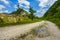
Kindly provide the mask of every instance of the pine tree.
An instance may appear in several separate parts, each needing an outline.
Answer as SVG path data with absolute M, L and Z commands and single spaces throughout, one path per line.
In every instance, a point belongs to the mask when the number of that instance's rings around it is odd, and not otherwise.
M 33 21 L 34 15 L 34 13 L 37 11 L 33 10 L 33 9 L 30 5 L 29 13 L 30 11 L 30 17 Z

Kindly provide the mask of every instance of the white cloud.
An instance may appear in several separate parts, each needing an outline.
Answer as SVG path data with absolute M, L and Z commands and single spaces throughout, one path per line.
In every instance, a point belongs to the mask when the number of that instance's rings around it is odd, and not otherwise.
M 7 10 L 3 11 L 4 10 L 0 10 L 0 13 L 11 13 Z
M 1 11 L 0 9 L 0 13 L 4 13 Z
M 39 11 L 38 9 L 36 15 L 40 17 L 42 17 L 44 14 L 48 9 L 40 9 Z
M 27 8 L 29 8 L 30 2 L 29 2 L 26 0 L 18 0 L 18 2 L 20 5 L 21 6 Z M 21 5 L 24 4 L 26 6 Z
M 7 10 L 3 11 L 6 13 L 9 13 L 9 11 Z
M 39 0 L 40 4 L 39 2 L 39 6 L 43 7 L 47 4 L 48 0 Z
M 39 2 L 39 7 L 42 9 L 37 10 L 37 15 L 40 17 L 42 17 L 44 14 L 48 9 L 50 7 L 54 4 L 55 1 L 58 1 L 56 0 L 38 0 Z M 44 8 L 47 7 L 48 4 L 48 8 Z
M 17 5 L 14 5 L 14 8 L 17 9 L 18 8 Z
M 2 5 L 0 5 L 0 10 L 1 10 L 6 7 Z
M 4 3 L 7 7 L 11 7 L 10 2 L 12 1 L 6 0 L 0 0 L 0 2 Z
M 6 0 L 0 0 L 1 1 L 5 3 L 5 4 L 9 4 L 10 3 Z
M 24 8 L 29 8 L 29 6 L 21 6 Z
M 24 4 L 29 6 L 31 4 L 27 1 L 23 2 Z
M 25 8 L 29 8 L 29 6 L 25 6 Z
M 55 2 L 56 1 L 58 0 L 49 0 L 47 5 L 48 5 L 52 6 Z
M 30 2 L 29 2 L 25 0 L 19 0 L 17 1 L 21 4 L 30 5 Z
M 50 6 L 56 1 L 58 0 L 37 0 L 40 2 L 39 5 L 41 7 L 45 7 L 46 5 L 50 5 Z

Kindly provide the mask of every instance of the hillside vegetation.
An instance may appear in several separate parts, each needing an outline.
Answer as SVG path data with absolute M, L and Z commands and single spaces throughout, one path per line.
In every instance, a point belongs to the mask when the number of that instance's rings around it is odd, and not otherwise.
M 45 19 L 53 22 L 57 24 L 55 25 L 58 25 L 60 29 L 60 0 L 59 0 L 55 2 L 49 9 L 45 14 L 43 18 Z
M 12 25 L 23 24 L 27 23 L 31 23 L 36 22 L 41 20 L 36 16 L 33 14 L 37 11 L 33 10 L 33 8 L 31 6 L 28 13 L 26 10 L 25 10 L 21 8 L 19 8 L 15 11 L 14 11 L 11 13 L 10 14 L 6 13 L 0 13 L 0 27 L 3 26 Z M 30 12 L 30 13 L 29 14 L 29 12 Z

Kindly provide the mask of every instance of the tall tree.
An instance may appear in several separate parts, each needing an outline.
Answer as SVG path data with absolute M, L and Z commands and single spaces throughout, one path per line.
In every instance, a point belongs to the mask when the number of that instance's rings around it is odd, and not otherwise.
M 19 2 L 17 6 L 18 8 L 16 12 L 17 16 L 19 14 L 22 14 L 20 13 L 24 10 L 23 9 L 19 7 Z
M 25 11 L 23 9 L 19 7 L 19 3 L 17 6 L 18 9 L 16 11 L 12 12 L 12 14 L 16 14 L 17 16 L 23 12 Z
M 29 10 L 30 14 L 30 17 L 33 21 L 34 15 L 34 13 L 37 11 L 33 10 L 34 9 L 30 6 Z

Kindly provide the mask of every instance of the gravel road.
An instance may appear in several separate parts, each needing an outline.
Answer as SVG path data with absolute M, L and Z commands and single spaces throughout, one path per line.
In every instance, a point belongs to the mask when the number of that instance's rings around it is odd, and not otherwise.
M 0 27 L 0 40 L 9 40 L 11 38 L 16 38 L 17 36 L 21 36 L 22 35 L 30 32 L 31 30 L 32 29 L 36 27 L 38 27 L 45 24 L 45 25 L 48 29 L 48 31 L 49 31 L 51 35 L 49 37 L 43 38 L 37 38 L 36 36 L 35 40 L 60 40 L 60 31 L 54 23 L 47 21 L 41 21 L 43 22 L 38 22 L 29 24 L 21 25 L 12 26 L 6 27 Z M 28 40 L 28 39 L 27 38 L 27 40 Z

